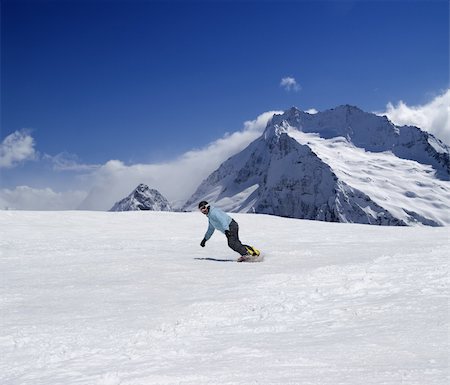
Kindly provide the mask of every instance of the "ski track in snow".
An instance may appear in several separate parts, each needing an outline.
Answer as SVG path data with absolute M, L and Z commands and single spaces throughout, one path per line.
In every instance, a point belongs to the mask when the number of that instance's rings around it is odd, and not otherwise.
M 264 263 L 222 263 L 213 260 L 229 260 L 237 257 L 226 245 L 223 235 L 216 232 L 203 250 L 199 245 L 208 224 L 200 213 L 15 212 L 1 211 L 0 216 L 1 232 L 1 265 L 0 384 L 5 385 L 42 385 L 253 384 L 376 384 L 445 385 L 449 379 L 448 252 L 450 248 L 449 228 L 411 227 L 383 227 L 306 221 L 261 215 L 233 214 L 239 223 L 241 239 L 261 249 L 265 255 Z

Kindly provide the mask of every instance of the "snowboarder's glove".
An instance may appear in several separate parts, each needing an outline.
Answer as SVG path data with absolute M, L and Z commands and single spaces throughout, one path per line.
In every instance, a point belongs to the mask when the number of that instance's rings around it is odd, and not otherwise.
M 201 242 L 200 245 L 201 247 L 205 247 L 206 241 L 205 237 Z
M 231 234 L 229 230 L 225 230 L 225 234 L 227 238 L 229 238 Z

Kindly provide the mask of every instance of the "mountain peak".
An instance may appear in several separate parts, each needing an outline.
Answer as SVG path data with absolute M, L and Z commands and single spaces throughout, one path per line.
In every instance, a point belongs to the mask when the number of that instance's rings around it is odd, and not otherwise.
M 145 184 L 142 183 L 138 185 L 135 190 L 142 191 L 150 190 L 150 188 Z
M 159 191 L 154 189 L 150 189 L 146 184 L 141 183 L 125 198 L 118 202 L 112 207 L 110 211 L 137 211 L 141 210 L 160 211 L 173 211 L 169 203 L 165 197 L 161 195 Z
M 292 107 L 281 114 L 275 114 L 268 124 L 265 130 L 264 135 L 265 140 L 268 141 L 278 140 L 281 134 L 287 133 L 291 127 L 297 128 L 300 127 L 303 115 L 309 115 L 295 107 Z
M 332 110 L 340 111 L 353 112 L 366 113 L 366 112 L 356 106 L 345 104 L 346 105 L 341 105 L 336 107 L 333 109 Z
M 295 107 L 291 107 L 291 108 L 287 110 L 281 114 L 275 114 L 269 124 L 275 125 L 279 125 L 280 124 L 284 121 L 288 122 L 292 125 L 295 125 L 295 123 L 300 121 L 302 113 L 304 113 L 302 111 Z

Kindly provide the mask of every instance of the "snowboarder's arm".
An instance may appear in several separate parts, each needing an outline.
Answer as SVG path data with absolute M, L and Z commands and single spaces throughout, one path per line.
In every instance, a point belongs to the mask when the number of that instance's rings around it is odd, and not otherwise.
M 204 238 L 205 240 L 209 240 L 213 233 L 214 233 L 215 229 L 210 222 L 206 233 L 205 234 Z

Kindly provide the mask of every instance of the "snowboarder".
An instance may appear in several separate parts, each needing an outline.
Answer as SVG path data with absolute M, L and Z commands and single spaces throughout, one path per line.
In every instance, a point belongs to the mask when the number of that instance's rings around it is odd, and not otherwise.
M 200 211 L 208 217 L 209 225 L 204 237 L 200 244 L 204 248 L 207 241 L 208 241 L 216 229 L 224 233 L 227 238 L 229 247 L 241 255 L 237 262 L 256 260 L 260 254 L 259 250 L 247 245 L 243 245 L 239 239 L 238 233 L 239 227 L 236 221 L 220 209 L 212 206 L 206 201 L 201 201 L 198 206 Z

